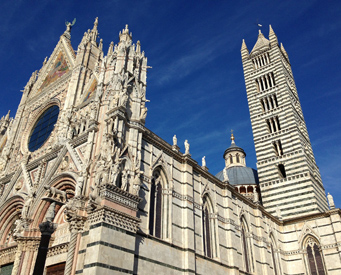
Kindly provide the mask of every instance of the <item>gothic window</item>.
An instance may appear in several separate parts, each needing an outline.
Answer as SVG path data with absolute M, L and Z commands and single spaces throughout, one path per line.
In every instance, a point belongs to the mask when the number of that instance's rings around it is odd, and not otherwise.
M 279 173 L 282 178 L 286 178 L 286 173 L 285 168 L 283 164 L 279 164 L 278 167 Z
M 202 218 L 203 246 L 204 256 L 212 258 L 217 256 L 216 253 L 217 250 L 215 246 L 216 243 L 215 238 L 216 240 L 215 229 L 215 218 L 213 218 L 213 207 L 211 201 L 207 195 L 203 198 Z
M 246 233 L 248 232 L 246 223 L 243 217 L 241 219 L 241 238 L 243 257 L 245 269 L 246 272 L 251 272 L 251 258 L 252 256 L 249 249 L 248 238 L 247 240 Z
M 319 244 L 314 238 L 310 237 L 309 237 L 306 243 L 306 247 L 308 266 L 311 275 L 326 275 L 325 270 L 322 252 Z
M 206 204 L 202 212 L 203 236 L 203 240 L 204 252 L 205 256 L 210 257 L 212 257 L 211 250 L 211 240 L 210 221 L 209 212 L 207 206 Z
M 278 272 L 278 270 L 277 256 L 274 250 L 275 246 L 276 248 L 275 242 L 271 233 L 270 240 L 270 244 L 271 254 L 273 266 L 274 274 L 276 275 L 280 274 Z
M 43 145 L 50 135 L 54 128 L 54 126 L 57 121 L 59 113 L 59 107 L 56 105 L 52 106 L 46 110 L 44 112 L 38 119 L 34 126 L 29 138 L 28 149 L 32 152 L 38 149 Z
M 150 194 L 149 219 L 149 233 L 154 236 L 158 238 L 164 238 L 162 239 L 170 238 L 170 233 L 169 224 L 170 226 L 169 217 L 170 219 L 169 206 L 170 197 L 169 193 L 164 194 L 164 190 L 167 190 L 168 186 L 167 180 L 164 172 L 160 169 L 156 169 L 153 174 L 152 185 L 151 183 Z

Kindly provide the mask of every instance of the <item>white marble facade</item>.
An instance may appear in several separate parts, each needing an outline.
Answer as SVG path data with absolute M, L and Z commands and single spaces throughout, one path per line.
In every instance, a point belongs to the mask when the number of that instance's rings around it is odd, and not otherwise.
M 341 274 L 341 229 L 340 210 L 334 207 L 288 218 L 278 209 L 273 213 L 257 201 L 253 201 L 239 194 L 227 180 L 221 181 L 209 173 L 206 164 L 200 165 L 191 158 L 188 141 L 184 153 L 180 152 L 175 138 L 172 146 L 144 126 L 147 113 L 146 83 L 147 59 L 139 41 L 134 44 L 127 25 L 119 34 L 118 45 L 110 44 L 108 52 L 104 54 L 102 41 L 97 39 L 97 18 L 91 31 L 86 32 L 76 51 L 71 48 L 71 22 L 59 40 L 52 54 L 38 71 L 33 73 L 25 88 L 17 113 L 13 119 L 8 116 L 1 118 L 0 125 L 0 270 L 11 269 L 12 274 L 32 274 L 41 234 L 39 227 L 46 219 L 51 219 L 56 228 L 52 236 L 46 262 L 46 272 L 56 274 L 295 274 Z M 35 134 L 37 122 L 56 105 L 59 111 L 53 131 L 46 140 Z M 242 48 L 243 62 L 248 58 Z

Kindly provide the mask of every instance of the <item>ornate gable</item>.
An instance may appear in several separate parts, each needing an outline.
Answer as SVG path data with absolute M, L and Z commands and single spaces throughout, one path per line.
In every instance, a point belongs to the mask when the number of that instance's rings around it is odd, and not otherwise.
M 64 79 L 68 72 L 72 71 L 75 61 L 75 54 L 71 46 L 71 42 L 62 35 L 58 43 L 50 57 L 47 61 L 45 59 L 43 66 L 40 70 L 38 74 L 38 78 L 33 87 L 32 96 L 39 94 L 47 88 L 52 86 L 52 84 L 58 82 L 60 79 Z

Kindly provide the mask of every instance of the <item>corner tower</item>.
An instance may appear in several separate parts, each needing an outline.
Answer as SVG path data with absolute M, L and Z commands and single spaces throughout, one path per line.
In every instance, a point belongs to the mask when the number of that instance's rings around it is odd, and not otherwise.
M 278 44 L 277 37 L 270 24 L 269 40 L 259 31 L 257 42 L 250 53 L 243 39 L 241 53 L 250 115 L 257 159 L 257 167 L 263 203 L 264 207 L 272 214 L 286 218 L 318 212 L 323 212 L 328 209 L 324 189 L 318 168 L 316 164 L 307 130 L 299 100 L 288 55 L 283 46 Z

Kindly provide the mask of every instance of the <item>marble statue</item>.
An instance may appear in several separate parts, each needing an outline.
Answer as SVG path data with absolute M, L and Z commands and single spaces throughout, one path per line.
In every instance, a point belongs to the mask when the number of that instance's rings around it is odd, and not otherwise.
M 334 201 L 332 195 L 328 192 L 327 198 L 328 198 L 329 205 L 330 209 L 334 209 L 335 207 Z
M 205 156 L 203 156 L 202 159 L 202 167 L 206 167 L 206 163 Z
M 175 134 L 173 137 L 173 146 L 177 146 L 177 138 Z
M 191 153 L 189 151 L 190 147 L 190 143 L 189 145 L 188 140 L 185 140 L 184 144 L 185 146 L 185 153 L 186 155 Z
M 223 168 L 223 172 L 224 182 L 228 182 L 229 180 L 227 172 L 227 171 L 226 167 L 224 170 Z

